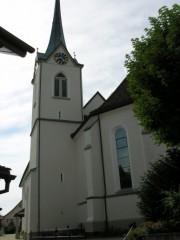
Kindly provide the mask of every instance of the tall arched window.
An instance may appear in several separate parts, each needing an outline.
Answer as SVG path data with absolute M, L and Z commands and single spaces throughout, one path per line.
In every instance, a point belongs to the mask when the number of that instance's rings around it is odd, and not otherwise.
M 56 75 L 54 79 L 54 96 L 57 97 L 67 98 L 67 80 L 65 76 L 61 73 L 60 73 Z
M 131 173 L 130 166 L 129 155 L 127 139 L 126 133 L 124 129 L 122 128 L 120 128 L 116 130 L 115 135 L 116 144 L 117 156 L 119 171 L 120 183 L 121 189 L 131 188 L 132 186 Z

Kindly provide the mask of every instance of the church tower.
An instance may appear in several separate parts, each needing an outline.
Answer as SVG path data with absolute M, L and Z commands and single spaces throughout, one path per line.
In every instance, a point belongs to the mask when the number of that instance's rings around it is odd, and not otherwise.
M 31 143 L 30 162 L 28 166 L 29 170 L 28 176 L 26 182 L 26 186 L 22 188 L 26 197 L 25 209 L 26 229 L 27 233 L 31 231 L 35 232 L 47 229 L 66 228 L 68 224 L 71 228 L 76 228 L 78 220 L 77 199 L 77 175 L 74 143 L 71 135 L 78 127 L 83 120 L 82 107 L 82 77 L 81 72 L 83 65 L 78 63 L 76 59 L 71 56 L 67 49 L 63 31 L 60 7 L 60 0 L 55 1 L 54 15 L 49 43 L 45 53 L 38 52 L 35 64 L 34 74 L 32 82 L 33 86 L 32 126 L 31 135 Z

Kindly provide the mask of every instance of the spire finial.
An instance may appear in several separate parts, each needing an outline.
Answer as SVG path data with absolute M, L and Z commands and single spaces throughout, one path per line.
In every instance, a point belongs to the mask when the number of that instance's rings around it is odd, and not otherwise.
M 51 54 L 60 43 L 62 43 L 66 48 L 66 45 L 63 30 L 61 15 L 60 4 L 60 0 L 56 0 L 55 3 L 54 14 L 53 21 L 52 25 L 51 34 L 48 46 L 45 54 L 47 55 Z

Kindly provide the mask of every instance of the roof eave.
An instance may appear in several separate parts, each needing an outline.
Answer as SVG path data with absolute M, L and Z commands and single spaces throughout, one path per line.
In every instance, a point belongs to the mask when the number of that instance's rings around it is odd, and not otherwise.
M 81 124 L 75 132 L 71 134 L 71 137 L 74 138 L 82 128 L 88 121 L 91 117 L 93 117 L 97 115 L 103 114 L 107 112 L 112 111 L 118 108 L 124 107 L 132 104 L 133 102 L 134 101 L 130 100 L 128 102 L 121 104 L 119 104 L 110 108 L 102 109 L 100 109 L 100 108 L 93 111 L 88 115 L 90 116 L 87 116 L 86 120 Z
M 23 41 L 12 34 L 6 30 L 4 28 L 0 27 L 0 48 L 4 47 L 10 50 L 12 52 L 10 52 L 11 54 L 14 53 L 19 56 L 24 57 L 26 56 L 27 52 L 32 53 L 36 50 L 35 49 Z
M 68 54 L 71 59 L 75 65 L 80 67 L 83 68 L 84 66 L 83 64 L 77 63 L 79 62 L 75 59 L 71 57 L 71 55 L 68 51 L 65 45 L 61 42 L 54 50 L 54 51 L 48 54 L 48 55 L 45 53 L 37 52 L 37 61 L 42 61 L 40 62 L 47 61 L 49 59 L 56 50 L 57 49 L 60 47 L 64 48 L 64 49 Z
M 29 162 L 26 167 L 23 174 L 19 184 L 19 187 L 22 187 L 23 182 L 29 170 L 30 162 Z

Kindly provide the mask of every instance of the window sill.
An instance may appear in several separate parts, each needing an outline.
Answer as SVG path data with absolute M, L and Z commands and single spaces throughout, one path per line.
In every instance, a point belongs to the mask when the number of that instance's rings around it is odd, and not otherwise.
M 67 97 L 63 97 L 53 96 L 52 98 L 56 99 L 69 100 L 71 99 Z
M 128 188 L 130 189 L 125 189 L 117 191 L 115 194 L 111 195 L 106 196 L 109 198 L 114 197 L 129 195 L 138 193 L 137 192 L 137 190 L 136 189 Z

